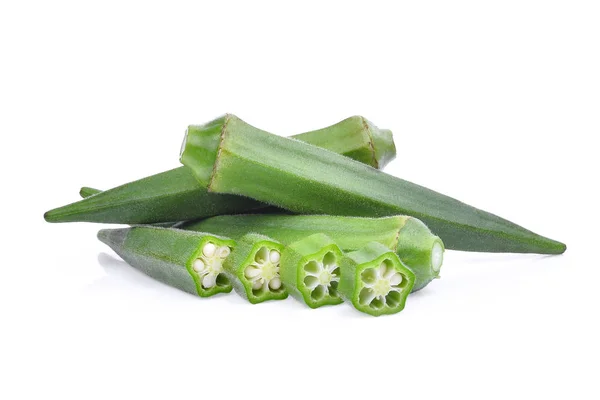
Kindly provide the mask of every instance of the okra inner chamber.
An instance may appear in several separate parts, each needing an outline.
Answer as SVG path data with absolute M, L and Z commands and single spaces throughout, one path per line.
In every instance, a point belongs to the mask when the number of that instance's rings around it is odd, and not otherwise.
M 192 263 L 192 270 L 198 275 L 200 284 L 203 289 L 210 289 L 216 287 L 224 287 L 230 285 L 230 280 L 225 274 L 223 268 L 223 263 L 230 254 L 232 249 L 229 246 L 217 244 L 208 240 L 201 245 L 201 249 Z

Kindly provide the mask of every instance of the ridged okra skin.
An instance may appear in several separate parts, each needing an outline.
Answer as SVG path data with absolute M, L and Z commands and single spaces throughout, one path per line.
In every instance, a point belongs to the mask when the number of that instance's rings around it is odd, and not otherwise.
M 242 195 L 301 214 L 323 214 L 376 217 L 392 215 L 410 215 L 420 219 L 435 233 L 441 237 L 449 249 L 469 251 L 558 254 L 565 251 L 566 246 L 559 242 L 543 237 L 502 218 L 426 188 L 392 176 L 350 159 L 299 141 L 273 135 L 249 125 L 233 115 L 226 115 L 204 125 L 188 127 L 180 159 L 183 164 L 191 168 L 199 181 L 212 192 Z
M 209 218 L 195 222 L 189 222 L 178 225 L 181 229 L 211 232 L 236 239 L 249 232 L 259 232 L 275 239 L 287 245 L 313 234 L 321 233 L 327 235 L 344 251 L 358 250 L 371 242 L 378 242 L 395 251 L 399 257 L 416 275 L 416 281 L 413 291 L 419 290 L 438 277 L 443 260 L 444 246 L 440 238 L 436 236 L 420 221 L 415 218 L 406 216 L 395 216 L 375 218 L 317 215 L 273 215 L 247 214 L 249 215 L 221 216 Z
M 93 189 L 85 187 L 80 192 L 81 196 L 90 198 L 48 211 L 44 216 L 47 222 L 89 222 L 135 224 L 148 224 L 196 219 L 217 215 L 246 212 L 268 206 L 245 197 L 208 193 L 206 187 L 198 183 L 191 171 L 184 167 L 180 167 L 119 186 L 101 193 Z M 326 128 L 293 136 L 296 142 L 305 142 L 313 144 L 348 157 L 353 157 L 366 164 L 381 168 L 395 157 L 395 146 L 390 131 L 376 129 L 362 117 L 352 117 Z
M 339 292 L 343 298 L 351 302 L 356 309 L 373 316 L 398 313 L 404 309 L 407 297 L 412 290 L 415 282 L 415 276 L 411 270 L 404 265 L 395 253 L 379 243 L 373 242 L 359 250 L 347 253 L 341 261 L 341 278 L 339 286 Z
M 254 233 L 250 233 L 237 240 L 236 248 L 224 263 L 225 270 L 230 278 L 237 293 L 251 303 L 256 304 L 270 300 L 282 300 L 288 298 L 288 293 L 280 275 L 280 266 L 281 254 L 284 248 L 282 244 L 266 236 Z
M 233 289 L 230 281 L 223 272 L 223 263 L 229 256 L 231 249 L 235 247 L 235 242 L 227 238 L 205 233 L 192 232 L 169 228 L 142 226 L 118 229 L 106 229 L 98 232 L 98 238 L 113 249 L 124 260 L 133 267 L 154 278 L 171 286 L 202 297 L 207 297 L 220 293 L 228 293 Z
M 338 123 L 325 128 L 293 136 L 297 140 L 340 154 L 375 168 L 382 169 L 391 161 L 396 157 L 396 149 L 391 130 L 378 128 L 365 118 L 361 116 L 353 116 Z
M 140 224 L 188 220 L 208 216 L 232 213 L 264 207 L 263 204 L 244 197 L 209 193 L 199 185 L 187 167 L 179 167 L 93 195 L 75 203 L 49 211 L 44 216 L 47 222 L 90 222 Z
M 311 309 L 327 305 L 336 305 L 344 302 L 337 290 L 340 279 L 340 269 L 339 264 L 343 254 L 335 242 L 326 235 L 318 233 L 292 243 L 284 249 L 281 258 L 281 277 L 289 292 L 292 296 L 308 305 Z
M 80 197 L 82 198 L 86 198 L 92 196 L 101 192 L 101 190 L 89 187 L 81 187 L 79 193 Z

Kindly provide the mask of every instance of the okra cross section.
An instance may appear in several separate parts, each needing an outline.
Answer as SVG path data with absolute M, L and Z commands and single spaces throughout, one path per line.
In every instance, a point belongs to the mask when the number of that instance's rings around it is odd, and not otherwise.
M 248 214 L 246 215 L 219 216 L 182 224 L 180 227 L 187 230 L 212 232 L 236 239 L 250 232 L 259 232 L 275 239 L 287 245 L 313 234 L 322 233 L 330 237 L 344 252 L 357 250 L 374 241 L 378 242 L 395 251 L 404 264 L 408 266 L 416 275 L 416 282 L 413 291 L 420 290 L 439 275 L 443 260 L 444 246 L 440 238 L 435 235 L 418 219 L 406 216 L 394 216 L 378 218 L 353 217 L 322 215 L 275 215 Z
M 98 238 L 113 249 L 119 256 L 133 267 L 154 278 L 171 286 L 202 297 L 207 297 L 220 293 L 229 293 L 232 289 L 231 281 L 224 272 L 223 264 L 229 258 L 231 251 L 235 246 L 235 242 L 230 239 L 206 233 L 192 232 L 169 228 L 145 226 L 137 226 L 132 228 L 114 229 L 107 229 L 99 231 Z
M 281 300 L 287 298 L 288 294 L 280 275 L 280 269 L 281 253 L 284 247 L 282 244 L 266 236 L 255 233 L 249 233 L 238 240 L 236 248 L 225 262 L 225 270 L 232 280 L 235 291 L 254 305 L 268 300 Z
M 307 304 L 311 309 L 327 305 L 335 305 L 344 302 L 338 292 L 338 285 L 340 281 L 340 268 L 339 264 L 342 257 L 342 251 L 328 236 L 318 233 L 307 237 L 291 244 L 284 249 L 281 260 L 281 274 L 283 281 L 291 295 Z
M 350 301 L 357 310 L 375 316 L 398 313 L 404 309 L 407 297 L 411 291 L 415 282 L 415 274 L 403 264 L 395 253 L 379 243 L 373 242 L 363 248 L 353 252 L 347 253 L 341 262 L 342 277 L 339 286 L 339 291 L 344 298 Z

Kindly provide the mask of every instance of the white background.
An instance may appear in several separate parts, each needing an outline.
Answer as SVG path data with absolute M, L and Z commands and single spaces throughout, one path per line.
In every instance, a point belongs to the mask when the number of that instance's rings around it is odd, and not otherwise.
M 567 398 L 598 398 L 599 317 L 598 196 L 598 135 L 600 131 L 600 13 L 597 1 L 432 1 L 342 3 L 316 2 L 208 2 L 195 4 L 139 2 L 3 1 L 0 6 L 0 118 L 3 227 L 0 338 L 1 398 L 271 398 Z M 361 315 L 347 305 L 311 310 L 292 300 L 251 306 L 234 294 L 201 300 L 156 282 L 127 266 L 94 237 L 98 224 L 46 224 L 41 217 L 45 210 L 76 200 L 80 185 L 107 188 L 177 166 L 182 133 L 188 124 L 205 122 L 228 111 L 258 127 L 284 135 L 320 128 L 357 113 L 395 132 L 399 155 L 387 172 L 445 193 L 569 244 L 564 256 L 467 254 L 447 251 L 441 278 L 410 298 L 402 314 L 377 319 Z

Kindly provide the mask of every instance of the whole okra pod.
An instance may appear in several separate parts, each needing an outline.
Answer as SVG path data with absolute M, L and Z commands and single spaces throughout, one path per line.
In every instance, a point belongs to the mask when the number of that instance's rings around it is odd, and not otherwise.
M 380 243 L 373 242 L 359 250 L 347 253 L 341 260 L 341 279 L 339 285 L 339 291 L 343 298 L 351 302 L 356 309 L 374 316 L 397 313 L 403 310 L 407 298 L 415 283 L 415 276 L 412 271 L 403 264 L 396 254 Z
M 421 289 L 438 276 L 443 262 L 444 247 L 442 241 L 436 236 L 418 219 L 406 216 L 395 216 L 375 218 L 315 215 L 269 215 L 253 214 L 247 215 L 217 216 L 194 222 L 183 223 L 176 226 L 182 229 L 196 231 L 206 231 L 237 239 L 250 232 L 258 232 L 288 245 L 310 235 L 319 233 L 327 235 L 344 251 L 358 250 L 371 242 L 378 242 L 397 253 L 399 258 L 417 275 L 413 291 Z
M 257 202 L 246 197 L 209 193 L 204 185 L 199 184 L 190 170 L 185 167 L 180 167 L 116 187 L 101 193 L 96 193 L 85 188 L 79 193 L 84 197 L 94 194 L 88 198 L 47 212 L 44 216 L 47 222 L 89 222 L 137 224 L 191 220 L 215 215 L 240 213 L 266 207 L 264 203 Z M 354 158 L 371 166 L 381 168 L 395 157 L 395 145 L 390 131 L 377 128 L 368 123 L 363 117 L 355 116 L 323 129 L 293 136 L 294 141 L 302 141 L 326 148 L 328 153 L 337 152 L 342 155 Z
M 133 267 L 154 278 L 169 285 L 202 297 L 206 297 L 221 293 L 228 293 L 233 289 L 230 280 L 223 271 L 223 264 L 235 246 L 235 242 L 227 238 L 205 233 L 192 232 L 169 228 L 142 226 L 130 227 L 132 228 L 114 229 L 106 229 L 98 232 L 98 238 L 113 249 L 117 254 Z
M 181 155 L 181 162 L 192 170 L 199 182 L 211 192 L 242 195 L 301 214 L 326 214 L 375 217 L 401 214 L 417 217 L 427 224 L 431 230 L 442 238 L 449 249 L 492 252 L 513 252 L 555 254 L 563 253 L 566 248 L 564 244 L 536 234 L 509 221 L 413 183 L 394 177 L 360 163 L 306 143 L 277 136 L 253 127 L 235 116 L 229 114 L 203 125 L 193 125 L 188 127 Z

